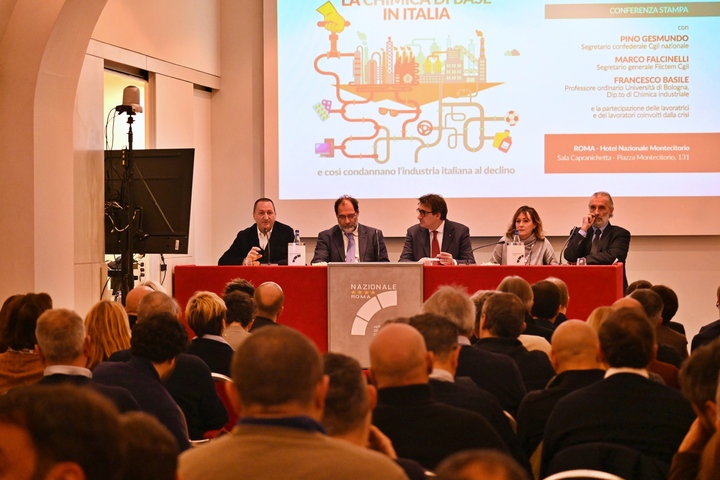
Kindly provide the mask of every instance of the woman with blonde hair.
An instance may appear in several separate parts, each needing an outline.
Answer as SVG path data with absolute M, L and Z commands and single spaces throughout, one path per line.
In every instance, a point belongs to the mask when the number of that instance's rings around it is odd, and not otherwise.
M 94 305 L 85 318 L 86 333 L 90 338 L 90 350 L 88 354 L 87 368 L 92 369 L 100 363 L 107 360 L 112 353 L 130 348 L 130 327 L 127 313 L 120 303 L 113 301 L 103 300 Z

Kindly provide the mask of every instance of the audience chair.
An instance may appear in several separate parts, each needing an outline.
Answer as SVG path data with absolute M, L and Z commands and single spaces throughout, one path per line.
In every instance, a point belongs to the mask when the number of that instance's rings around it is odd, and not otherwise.
M 225 384 L 229 383 L 231 384 L 235 382 L 229 377 L 219 373 L 212 372 L 211 374 L 214 381 L 216 390 L 228 414 L 228 421 L 221 429 L 208 431 L 204 435 L 205 439 L 211 439 L 217 436 L 225 433 L 229 433 L 238 421 L 238 416 L 231 404 L 225 389 Z
M 596 480 L 626 480 L 621 477 L 602 471 L 582 469 L 584 470 L 571 470 L 557 473 L 547 477 L 543 480 Z

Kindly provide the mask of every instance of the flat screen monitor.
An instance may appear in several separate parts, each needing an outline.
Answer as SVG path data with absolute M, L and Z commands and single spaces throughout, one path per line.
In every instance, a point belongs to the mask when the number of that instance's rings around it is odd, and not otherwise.
M 195 149 L 150 149 L 152 150 L 133 150 L 134 162 L 132 188 L 132 204 L 134 233 L 133 242 L 133 253 L 147 254 L 154 253 L 166 253 L 187 254 L 188 250 L 194 157 Z M 128 222 L 127 211 L 128 207 L 122 184 L 127 161 L 127 150 L 105 151 L 105 250 L 107 254 L 123 253 L 123 234 Z

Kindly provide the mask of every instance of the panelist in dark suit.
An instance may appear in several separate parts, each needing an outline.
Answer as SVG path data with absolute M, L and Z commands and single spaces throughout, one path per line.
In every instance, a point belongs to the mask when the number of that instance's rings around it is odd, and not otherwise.
M 631 236 L 630 232 L 623 228 L 609 224 L 609 219 L 613 216 L 614 208 L 612 197 L 606 192 L 597 192 L 589 199 L 589 213 L 582 218 L 582 226 L 573 233 L 564 252 L 564 257 L 568 262 L 575 263 L 583 257 L 587 265 L 610 265 L 616 262 L 623 262 L 624 289 L 628 286 L 625 267 Z
M 268 198 L 261 198 L 255 201 L 253 209 L 253 216 L 256 223 L 238 233 L 236 238 L 230 247 L 219 259 L 218 265 L 249 265 L 272 264 L 287 264 L 288 244 L 294 241 L 294 230 L 289 226 L 276 221 L 276 214 L 273 201 Z
M 448 210 L 446 202 L 442 196 L 435 194 L 429 194 L 418 198 L 417 218 L 420 224 L 412 226 L 408 229 L 402 253 L 398 261 L 404 262 L 421 261 L 426 264 L 437 260 L 441 265 L 465 264 L 475 264 L 468 226 L 446 220 Z
M 311 263 L 330 262 L 390 262 L 381 230 L 359 224 L 359 203 L 356 199 L 347 195 L 343 195 L 335 201 L 334 208 L 338 224 L 327 230 L 320 232 Z

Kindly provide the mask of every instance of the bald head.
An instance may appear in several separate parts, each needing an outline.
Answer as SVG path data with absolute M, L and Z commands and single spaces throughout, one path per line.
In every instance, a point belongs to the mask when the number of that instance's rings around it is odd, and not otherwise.
M 265 282 L 256 288 L 254 295 L 257 310 L 255 315 L 257 316 L 271 319 L 275 321 L 282 311 L 284 300 L 284 294 L 282 289 L 276 282 Z
M 599 339 L 595 330 L 585 322 L 578 320 L 568 320 L 557 327 L 552 336 L 552 343 L 551 359 L 557 374 L 567 370 L 581 370 L 601 368 L 598 358 Z
M 401 323 L 391 323 L 381 329 L 370 344 L 370 355 L 371 371 L 378 388 L 390 387 L 428 383 L 428 375 L 432 368 L 432 360 L 426 349 L 424 338 L 419 331 L 409 325 Z
M 645 314 L 642 304 L 637 300 L 631 297 L 627 296 L 619 299 L 614 302 L 612 306 L 616 308 L 630 308 L 634 309 L 643 314 Z
M 129 291 L 126 298 L 125 308 L 127 315 L 137 315 L 139 305 L 141 301 L 145 296 L 154 291 L 153 289 L 148 286 L 139 286 Z
M 167 313 L 177 318 L 179 318 L 181 311 L 179 306 L 175 300 L 163 292 L 153 291 L 145 295 L 138 306 L 137 313 L 137 321 L 140 322 L 149 317 L 150 315 L 158 313 Z

